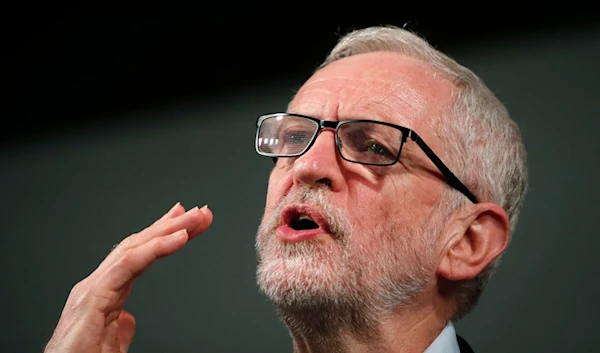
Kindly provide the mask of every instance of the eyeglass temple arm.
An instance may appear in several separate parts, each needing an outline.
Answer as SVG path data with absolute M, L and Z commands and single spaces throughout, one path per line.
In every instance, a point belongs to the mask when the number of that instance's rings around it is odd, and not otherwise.
M 442 161 L 433 151 L 414 131 L 410 130 L 408 135 L 423 151 L 440 171 L 446 179 L 447 184 L 464 194 L 468 199 L 474 203 L 478 203 L 476 198 L 468 189 L 450 170 Z

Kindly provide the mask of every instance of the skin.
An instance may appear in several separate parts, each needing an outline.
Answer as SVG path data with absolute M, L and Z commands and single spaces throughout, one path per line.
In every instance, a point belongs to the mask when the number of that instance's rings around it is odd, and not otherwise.
M 158 259 L 173 254 L 210 226 L 213 216 L 208 208 L 186 210 L 178 203 L 150 227 L 124 239 L 89 276 L 74 286 L 69 295 L 57 326 L 45 349 L 46 353 L 89 352 L 126 353 L 135 335 L 135 318 L 123 309 L 134 282 Z M 326 189 L 329 200 L 337 207 L 344 210 L 354 229 L 370 229 L 392 218 L 419 228 L 428 221 L 424 217 L 434 207 L 444 186 L 433 166 L 412 144 L 405 145 L 402 163 L 382 169 L 344 162 L 336 153 L 332 131 L 324 131 L 310 150 L 300 158 L 280 160 L 271 174 L 264 218 L 269 218 L 282 198 L 301 185 Z M 391 122 L 415 129 L 435 151 L 442 148 L 439 141 L 428 126 L 429 120 L 449 108 L 452 85 L 422 63 L 398 54 L 372 53 L 346 58 L 324 68 L 311 77 L 299 91 L 290 107 L 290 111 L 331 120 L 363 117 Z M 439 277 L 451 282 L 475 277 L 489 262 L 503 251 L 508 240 L 508 221 L 505 213 L 497 204 L 481 203 L 476 205 L 470 204 L 450 216 L 443 226 L 434 251 L 435 269 L 424 291 L 410 306 L 379 319 L 377 326 L 377 345 L 366 345 L 350 332 L 340 332 L 338 338 L 349 352 L 422 352 L 441 330 L 452 309 L 451 296 L 441 295 L 438 290 Z M 319 352 L 323 347 L 310 335 L 290 327 L 295 352 Z M 355 237 L 351 246 L 369 249 L 374 240 Z M 325 233 L 323 244 L 336 245 Z
M 135 333 L 135 317 L 123 308 L 135 281 L 142 274 L 158 259 L 172 254 L 181 249 L 188 241 L 202 233 L 211 224 L 213 216 L 208 208 L 192 208 L 186 212 L 183 206 L 177 203 L 164 215 L 149 227 L 124 239 L 89 276 L 75 285 L 70 293 L 57 326 L 44 352 L 51 352 L 122 353 L 127 352 Z
M 373 257 L 386 251 L 379 239 L 392 236 L 384 232 L 374 239 L 371 230 L 386 224 L 410 225 L 414 229 L 421 229 L 431 220 L 428 216 L 437 204 L 445 186 L 440 173 L 413 142 L 404 146 L 400 162 L 390 167 L 373 167 L 346 162 L 337 154 L 333 130 L 323 130 L 309 151 L 297 158 L 280 158 L 270 176 L 265 215 L 265 219 L 270 219 L 284 197 L 305 186 L 327 190 L 327 201 L 343 210 L 356 234 L 347 246 L 350 254 L 361 251 Z M 318 311 L 294 317 L 295 311 L 283 310 L 293 339 L 295 352 L 347 351 L 352 352 L 422 352 L 440 332 L 453 312 L 453 284 L 457 281 L 473 278 L 506 247 L 509 235 L 508 219 L 500 206 L 490 203 L 470 204 L 453 213 L 442 226 L 431 260 L 434 266 L 421 293 L 409 306 L 378 317 L 375 332 L 369 341 L 342 326 L 337 336 L 324 340 L 313 333 L 316 328 L 310 329 L 311 323 L 318 322 Z M 420 61 L 395 53 L 378 52 L 352 56 L 333 63 L 315 73 L 300 89 L 291 103 L 288 111 L 327 120 L 364 119 L 380 120 L 412 128 L 437 152 L 444 148 L 430 127 L 434 117 L 446 117 L 452 103 L 452 83 Z M 282 266 L 271 266 L 280 271 L 285 268 L 285 281 L 301 288 L 318 280 L 307 281 L 316 271 L 306 271 L 306 265 L 294 267 L 295 261 Z M 279 241 L 267 232 L 260 232 L 259 254 L 265 263 L 279 261 L 282 255 L 275 253 L 279 247 L 269 247 L 269 242 Z M 341 259 L 341 245 L 326 234 L 319 237 L 320 246 L 327 249 L 328 259 Z M 338 268 L 327 268 L 327 261 L 318 261 L 323 278 L 335 278 Z M 360 267 L 370 275 L 364 280 L 376 283 L 378 274 L 367 262 Z M 440 279 L 451 289 L 442 295 L 439 290 Z M 335 347 L 325 347 L 323 341 L 338 341 Z M 408 244 L 417 244 L 418 239 L 407 239 Z M 275 286 L 279 283 L 266 283 L 264 287 Z M 412 234 L 407 231 L 402 236 Z

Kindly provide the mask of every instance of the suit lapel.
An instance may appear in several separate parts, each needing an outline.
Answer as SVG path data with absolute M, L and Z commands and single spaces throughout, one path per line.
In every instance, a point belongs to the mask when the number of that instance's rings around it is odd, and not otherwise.
M 461 353 L 474 353 L 474 352 L 470 346 L 461 336 L 457 335 L 457 340 L 459 348 Z

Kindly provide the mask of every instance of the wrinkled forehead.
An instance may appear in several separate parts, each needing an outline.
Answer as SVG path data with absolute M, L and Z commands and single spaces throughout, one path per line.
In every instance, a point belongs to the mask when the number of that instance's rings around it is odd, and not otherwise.
M 317 71 L 299 90 L 290 104 L 289 111 L 315 116 L 323 119 L 338 120 L 364 118 L 387 121 L 413 128 L 427 122 L 429 117 L 438 117 L 451 107 L 453 85 L 446 77 L 421 61 L 398 53 L 382 52 L 355 55 L 336 61 Z

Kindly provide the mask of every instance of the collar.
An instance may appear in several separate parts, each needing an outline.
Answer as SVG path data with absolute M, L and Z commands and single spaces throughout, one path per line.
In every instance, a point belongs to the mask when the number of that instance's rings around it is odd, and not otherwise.
M 428 347 L 423 353 L 461 353 L 459 348 L 456 336 L 456 332 L 452 323 L 448 322 L 447 324 L 441 332 L 436 338 Z

